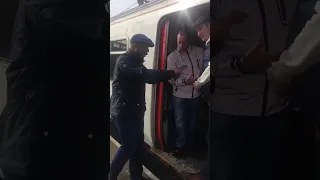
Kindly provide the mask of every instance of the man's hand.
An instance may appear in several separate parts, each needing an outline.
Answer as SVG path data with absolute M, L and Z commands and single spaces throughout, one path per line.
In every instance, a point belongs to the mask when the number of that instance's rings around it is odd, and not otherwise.
M 197 79 L 198 78 L 194 78 L 191 76 L 185 80 L 185 84 L 188 85 L 193 85 Z
M 258 40 L 256 44 L 247 52 L 243 59 L 242 65 L 240 67 L 241 71 L 245 73 L 264 73 L 270 66 L 271 68 L 272 63 L 279 60 L 279 56 L 281 55 L 281 52 L 272 53 L 262 52 L 261 51 L 261 50 L 263 47 L 264 42 L 262 40 Z
M 274 62 L 279 61 L 280 57 L 282 53 L 283 52 L 276 52 L 274 53 L 270 53 L 266 56 L 267 60 L 270 64 L 270 65 Z
M 176 75 L 180 75 L 188 66 L 186 65 L 184 65 L 179 67 L 175 69 L 174 70 L 174 71 Z
M 261 55 L 262 42 L 260 39 L 247 51 L 242 60 L 242 62 L 239 67 L 240 71 L 243 73 L 253 73 L 257 71 L 261 71 L 259 67 L 260 65 L 261 67 L 261 58 L 259 57 L 263 57 Z
M 261 54 L 260 53 L 264 43 L 262 38 L 260 38 L 247 52 L 245 55 L 245 57 L 248 57 L 248 59 L 252 59 L 249 57 L 254 57 L 254 59 L 257 55 Z

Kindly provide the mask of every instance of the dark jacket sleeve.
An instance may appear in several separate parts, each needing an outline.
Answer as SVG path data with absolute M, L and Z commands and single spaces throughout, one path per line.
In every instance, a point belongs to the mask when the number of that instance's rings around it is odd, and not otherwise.
M 175 76 L 175 72 L 172 70 L 161 70 L 147 69 L 146 67 L 142 66 L 138 66 L 132 63 L 130 63 L 127 61 L 120 61 L 119 64 L 120 71 L 122 75 L 128 78 L 142 78 L 145 83 L 154 84 L 161 83 L 159 82 L 165 81 L 174 76 Z
M 175 76 L 175 72 L 172 70 L 158 70 L 150 69 L 146 69 L 146 75 L 144 77 L 145 82 L 149 84 L 156 84 L 161 82 L 166 81 L 170 78 L 174 76 Z
M 125 77 L 126 78 L 136 78 L 143 77 L 144 72 L 145 74 L 145 70 L 142 66 L 138 66 L 132 63 L 130 63 L 126 61 L 120 60 L 118 63 L 119 73 L 120 71 L 121 76 Z

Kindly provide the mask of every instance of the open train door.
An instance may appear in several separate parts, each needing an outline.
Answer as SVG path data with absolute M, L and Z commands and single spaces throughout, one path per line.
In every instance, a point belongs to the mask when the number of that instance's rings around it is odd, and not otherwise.
M 188 34 L 190 39 L 189 40 L 192 45 L 200 47 L 204 47 L 204 44 L 200 38 L 198 38 L 197 33 L 193 26 L 194 20 L 205 12 L 208 13 L 210 12 L 210 7 L 209 2 L 196 6 L 195 6 L 167 15 L 161 19 L 158 25 L 158 36 L 159 42 L 157 50 L 158 56 L 157 63 L 158 61 L 158 69 L 167 69 L 167 56 L 177 48 L 176 40 L 177 32 L 183 28 Z M 156 100 L 155 109 L 155 142 L 156 148 L 166 152 L 170 152 L 174 148 L 175 142 L 175 124 L 172 103 L 172 85 L 167 82 L 158 84 L 155 93 Z
M 155 124 L 155 139 L 157 140 L 155 146 L 163 151 L 167 150 L 168 146 L 168 142 L 167 133 L 169 125 L 168 125 L 170 117 L 166 117 L 165 114 L 168 114 L 168 109 L 166 108 L 167 106 L 165 89 L 169 86 L 169 85 L 170 84 L 161 82 L 160 84 L 156 86 L 156 92 L 155 97 L 156 95 Z M 166 69 L 167 47 L 169 28 L 170 22 L 169 24 L 169 19 L 165 18 L 164 18 L 160 20 L 158 27 L 159 27 L 158 34 L 158 38 L 160 39 L 159 44 L 157 50 L 159 55 L 158 56 L 158 69 Z
M 233 38 L 228 42 L 237 47 L 244 52 L 248 51 L 260 38 L 264 43 L 264 52 L 277 52 L 282 51 L 285 49 L 288 32 L 298 0 L 246 0 L 245 3 L 241 0 L 211 0 L 211 12 L 216 16 L 222 16 L 231 11 L 234 10 L 240 11 L 245 13 L 249 16 L 244 22 L 233 26 L 231 30 L 231 35 Z M 167 151 L 170 146 L 172 138 L 168 138 L 171 132 L 170 125 L 173 121 L 171 113 L 172 109 L 168 102 L 170 93 L 164 93 L 168 86 L 166 83 L 162 83 L 157 86 L 155 97 L 156 95 L 156 111 L 155 132 L 156 146 L 163 151 Z M 167 19 L 163 19 L 159 25 L 159 30 L 158 39 L 160 39 L 158 50 L 158 69 L 166 69 L 167 45 L 171 39 L 174 39 L 171 34 L 168 38 L 170 22 L 174 26 L 176 22 L 172 22 Z M 260 107 L 263 115 L 266 108 L 269 86 L 266 75 L 265 81 L 258 85 L 260 87 L 264 87 L 264 100 Z
M 264 43 L 264 47 L 263 51 L 272 53 L 284 51 L 290 45 L 301 30 L 306 22 L 311 17 L 314 4 L 317 0 L 246 0 L 244 4 L 244 0 L 233 0 L 230 4 L 225 0 L 221 1 L 217 0 L 211 0 L 211 12 L 217 16 L 222 15 L 233 10 L 241 11 L 247 14 L 248 18 L 242 23 L 234 25 L 231 30 L 232 39 L 228 42 L 246 53 L 260 38 Z M 165 83 L 161 83 L 157 87 L 155 95 L 156 99 L 155 120 L 155 131 L 156 147 L 162 151 L 168 152 L 172 146 L 172 140 L 174 140 L 171 135 L 172 130 L 170 125 L 173 121 L 172 112 L 172 107 L 170 107 L 168 100 L 171 93 L 164 93 L 169 85 Z M 159 31 L 157 39 L 159 39 L 158 54 L 158 69 L 166 69 L 166 59 L 168 47 L 168 42 L 176 37 L 170 34 L 168 30 L 176 24 L 164 18 L 159 24 Z M 268 104 L 267 100 L 271 101 L 277 99 L 268 98 L 270 95 L 270 85 L 265 74 L 265 81 L 260 82 L 261 84 L 254 86 L 262 87 L 264 97 L 263 101 L 258 108 L 262 109 L 260 114 L 264 115 Z

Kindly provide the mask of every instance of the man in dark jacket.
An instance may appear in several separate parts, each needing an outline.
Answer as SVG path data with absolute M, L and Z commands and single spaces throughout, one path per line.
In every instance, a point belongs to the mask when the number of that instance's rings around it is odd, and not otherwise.
M 109 115 L 105 110 L 109 103 L 106 99 L 110 97 L 108 93 L 109 88 L 107 83 L 109 76 L 106 69 L 109 55 L 105 50 L 108 46 L 108 36 L 109 16 L 105 9 L 103 1 L 93 1 L 89 3 L 82 1 L 20 0 L 13 29 L 10 58 L 10 64 L 6 71 L 8 97 L 6 107 L 2 115 L 4 127 L 3 129 L 0 148 L 0 165 L 6 180 L 49 179 L 63 179 L 62 175 L 74 179 L 107 179 L 108 174 L 106 169 L 110 163 L 109 158 L 109 130 L 107 119 Z
M 166 81 L 170 78 L 179 74 L 186 68 L 185 65 L 174 70 L 159 70 L 147 69 L 143 64 L 144 60 L 143 59 L 147 54 L 149 50 L 149 47 L 154 47 L 154 43 L 149 38 L 142 34 L 137 34 L 132 37 L 130 42 L 131 44 L 129 51 L 119 57 L 115 66 L 112 86 L 111 107 L 111 117 L 115 122 L 120 136 L 121 144 L 111 164 L 110 171 L 109 180 L 116 180 L 126 162 L 130 159 L 129 167 L 131 176 L 131 180 L 141 180 L 143 168 L 142 165 L 142 160 L 144 141 L 144 136 L 143 132 L 144 124 L 144 114 L 146 109 L 145 102 L 145 83 L 156 84 L 162 81 Z

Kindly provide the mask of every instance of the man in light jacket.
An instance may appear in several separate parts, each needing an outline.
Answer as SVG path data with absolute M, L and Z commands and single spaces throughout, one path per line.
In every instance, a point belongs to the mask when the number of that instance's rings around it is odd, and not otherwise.
M 320 53 L 319 48 L 320 50 L 320 36 L 319 31 L 320 33 L 320 1 L 318 1 L 315 6 L 315 10 L 316 12 L 311 19 L 307 22 L 305 26 L 288 49 L 281 54 L 279 61 L 275 62 L 268 70 L 269 80 L 276 81 L 280 83 L 289 84 L 293 76 L 300 74 L 307 70 L 308 68 L 317 63 L 320 62 L 320 58 L 319 57 Z
M 287 99 L 277 97 L 274 92 L 274 87 L 271 83 L 269 87 L 270 91 L 267 97 L 267 101 L 264 100 L 265 78 L 264 73 L 268 67 L 270 67 L 272 61 L 277 59 L 277 54 L 267 54 L 259 52 L 263 43 L 259 40 L 247 53 L 241 52 L 238 48 L 227 44 L 225 41 L 228 36 L 228 31 L 234 23 L 231 12 L 228 18 L 217 18 L 212 24 L 214 32 L 211 35 L 211 48 L 216 51 L 211 56 L 211 76 L 215 79 L 214 92 L 210 98 L 210 156 L 212 160 L 210 164 L 212 172 L 210 179 L 248 179 L 252 171 L 257 179 L 274 179 L 277 175 L 280 167 L 283 163 L 281 156 L 284 150 L 284 145 L 286 133 Z M 195 84 L 196 88 L 201 82 L 210 81 L 209 73 L 202 75 Z M 254 170 L 249 169 L 254 166 L 248 158 L 259 159 L 264 163 L 262 167 L 259 163 Z M 278 164 L 273 161 L 277 158 Z M 249 146 L 243 146 L 248 142 Z
M 198 90 L 194 88 L 193 84 L 195 81 L 201 74 L 203 67 L 203 52 L 202 48 L 190 45 L 188 41 L 188 36 L 185 31 L 180 31 L 177 36 L 177 41 L 178 47 L 168 56 L 168 60 L 167 69 L 174 69 L 180 66 L 184 65 L 188 66 L 180 76 L 170 81 L 173 86 L 173 101 L 174 113 L 176 128 L 177 135 L 176 142 L 176 155 L 184 155 L 186 149 L 190 149 L 186 146 L 191 145 L 188 147 L 193 147 L 195 132 L 195 128 L 194 130 L 197 114 L 197 108 L 199 100 L 201 94 Z
M 316 159 L 316 171 L 314 165 L 309 163 L 314 161 L 314 157 L 319 157 L 313 153 L 315 136 L 314 131 L 320 122 L 320 115 L 318 106 L 314 106 L 319 102 L 319 89 L 320 80 L 319 76 L 320 60 L 320 2 L 316 0 L 300 0 L 296 12 L 295 22 L 291 25 L 287 41 L 288 48 L 281 54 L 278 62 L 273 63 L 271 67 L 267 70 L 269 81 L 277 85 L 277 91 L 280 96 L 290 91 L 292 106 L 300 110 L 295 112 L 294 119 L 290 119 L 293 123 L 292 127 L 294 134 L 293 139 L 295 143 L 293 150 L 294 150 L 290 170 L 300 172 L 294 174 L 295 178 L 312 179 L 319 179 L 320 174 L 319 173 L 319 159 Z M 315 178 L 314 172 L 317 172 L 315 175 L 319 177 Z M 317 142 L 318 147 L 319 142 Z

